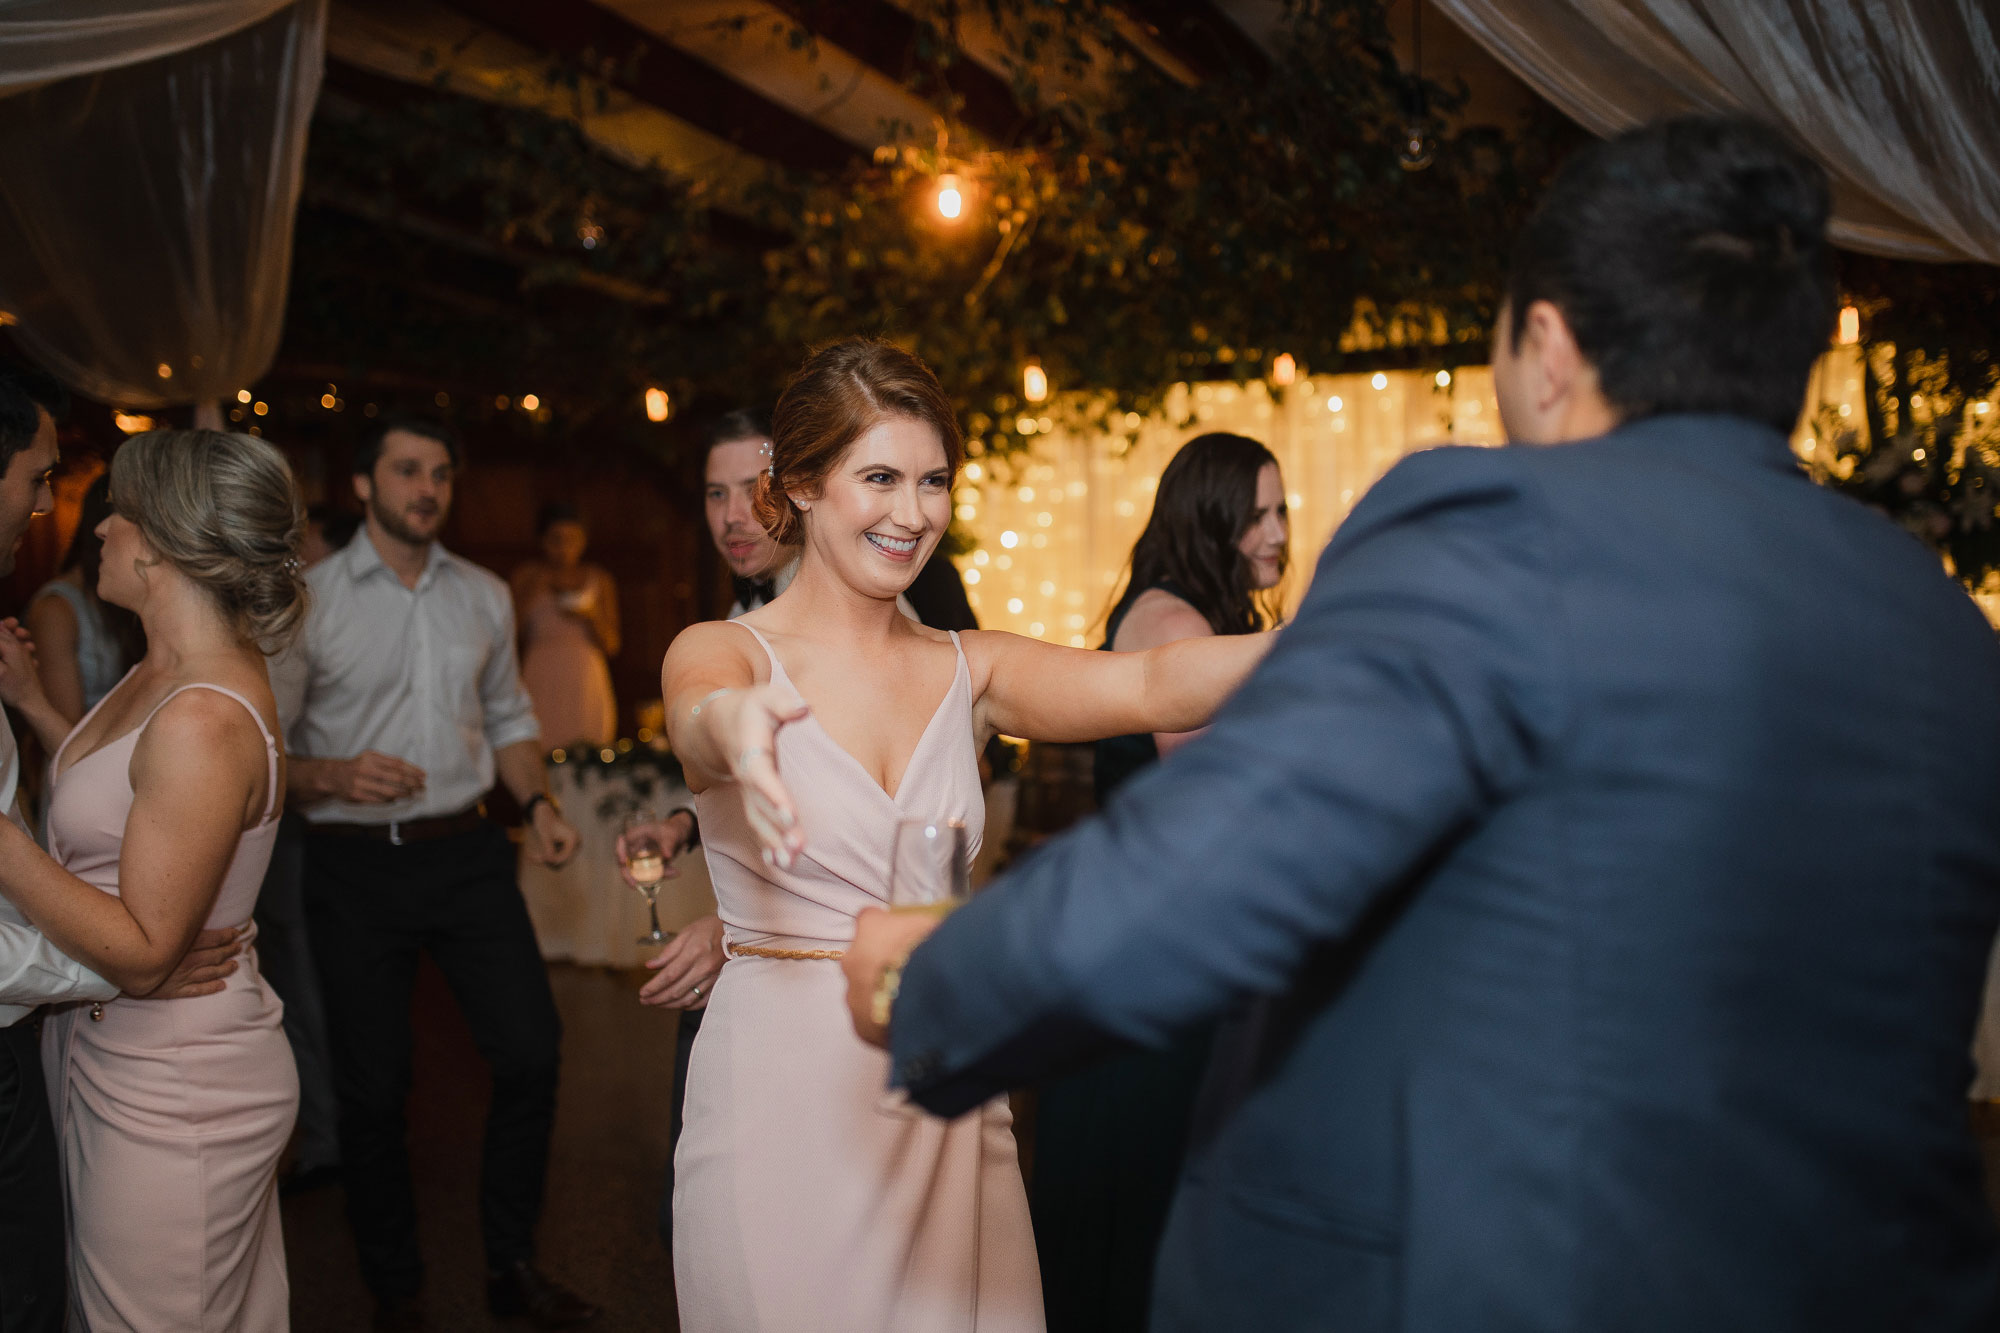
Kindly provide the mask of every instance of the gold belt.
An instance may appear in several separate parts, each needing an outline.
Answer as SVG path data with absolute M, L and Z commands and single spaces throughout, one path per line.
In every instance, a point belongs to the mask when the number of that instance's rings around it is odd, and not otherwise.
M 725 942 L 725 952 L 731 956 L 740 957 L 746 956 L 786 960 L 838 960 L 844 957 L 845 951 L 837 949 L 815 949 L 809 950 L 785 949 L 737 944 L 733 942 Z

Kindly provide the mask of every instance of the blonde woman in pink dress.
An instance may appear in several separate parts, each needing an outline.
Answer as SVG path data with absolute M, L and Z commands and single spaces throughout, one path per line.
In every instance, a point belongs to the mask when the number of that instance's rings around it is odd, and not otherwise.
M 690 1068 L 673 1206 L 675 1270 L 682 1328 L 688 1332 L 1034 1333 L 1045 1325 L 1029 1213 L 1004 1099 L 949 1123 L 903 1110 L 886 1099 L 887 1056 L 857 1040 L 846 1016 L 839 958 L 860 910 L 884 903 L 893 828 L 905 816 L 963 819 L 977 844 L 983 809 L 976 754 L 993 733 L 1059 741 L 1199 727 L 1264 652 L 1261 635 L 1188 641 L 1123 656 L 1059 648 L 1009 634 L 934 632 L 900 615 L 895 603 L 946 531 L 961 444 L 952 404 L 922 361 L 888 344 L 854 339 L 816 352 L 789 384 L 774 413 L 772 473 L 760 514 L 779 542 L 804 544 L 800 571 L 783 595 L 736 622 L 695 625 L 676 639 L 662 670 L 672 741 L 687 770 L 731 956 L 716 981 Z
M 248 924 L 276 833 L 284 765 L 262 648 L 286 637 L 305 608 L 297 558 L 302 522 L 287 464 L 262 440 L 207 431 L 161 431 L 133 437 L 114 458 L 99 595 L 140 615 L 149 642 L 145 658 L 65 738 L 51 735 L 50 859 L 10 823 L 0 830 L 0 891 L 57 946 L 127 992 L 115 1000 L 56 1009 L 43 1027 L 43 1058 L 57 1129 L 70 1222 L 71 1329 L 263 1333 L 288 1328 L 288 1290 L 274 1176 L 297 1109 L 297 1081 L 277 999 L 263 983 L 250 950 L 219 993 L 161 1004 L 140 1000 L 173 972 L 202 929 Z

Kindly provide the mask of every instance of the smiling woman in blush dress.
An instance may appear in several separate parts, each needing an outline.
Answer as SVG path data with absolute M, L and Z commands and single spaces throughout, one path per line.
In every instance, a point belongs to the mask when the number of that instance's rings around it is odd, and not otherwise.
M 286 639 L 305 611 L 298 551 L 303 521 L 288 467 L 264 441 L 202 430 L 136 435 L 112 462 L 112 515 L 104 521 L 100 596 L 140 615 L 148 654 L 65 739 L 47 701 L 22 709 L 54 756 L 48 826 L 52 858 L 10 823 L 0 822 L 0 891 L 58 947 L 128 993 L 107 1003 L 58 1008 L 43 1028 L 43 1059 L 56 1121 L 70 1221 L 71 1327 L 148 1330 L 225 1329 L 257 1333 L 288 1328 L 288 1289 L 275 1186 L 276 1165 L 293 1123 L 299 1089 L 277 999 L 261 980 L 252 951 L 218 993 L 161 1005 L 140 1000 L 173 972 L 202 928 L 248 923 L 276 834 L 284 767 L 263 650 Z M 5 654 L 7 676 L 30 669 L 17 655 Z
M 694 625 L 676 640 L 662 669 L 671 738 L 693 789 L 729 952 L 692 1054 L 672 1216 L 681 1327 L 691 1333 L 816 1330 L 892 1333 L 1035 1333 L 1044 1323 L 1029 1215 L 1004 1098 L 949 1123 L 886 1103 L 887 1057 L 859 1041 L 845 1015 L 839 958 L 861 910 L 885 903 L 892 837 L 899 818 L 963 819 L 976 853 L 984 815 L 977 751 L 995 733 L 1057 741 L 1198 728 L 1263 655 L 1271 636 L 1210 637 L 1128 654 L 1089 653 L 1002 633 L 933 631 L 899 614 L 896 603 L 947 529 L 962 444 L 952 404 L 926 365 L 893 345 L 854 338 L 817 351 L 793 378 L 774 411 L 771 461 L 758 512 L 780 543 L 804 543 L 798 576 L 774 601 L 737 621 Z

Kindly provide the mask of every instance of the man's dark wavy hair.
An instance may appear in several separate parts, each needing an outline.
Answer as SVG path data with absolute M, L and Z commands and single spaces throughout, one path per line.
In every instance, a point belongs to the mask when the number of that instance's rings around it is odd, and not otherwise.
M 1812 366 L 1828 345 L 1838 306 L 1828 238 L 1829 188 L 1826 172 L 1772 129 L 1746 119 L 1699 116 L 1666 120 L 1590 146 L 1566 165 L 1519 237 L 1506 293 L 1512 339 L 1520 338 L 1529 305 L 1547 299 L 1563 313 L 1611 406 L 1626 420 L 1667 413 L 1722 413 L 1746 417 L 1789 431 L 1797 422 Z
M 58 425 L 66 418 L 69 404 L 67 392 L 59 382 L 46 374 L 10 364 L 0 363 L 0 476 L 4 476 L 16 457 L 32 443 L 40 428 L 40 413 L 46 411 Z

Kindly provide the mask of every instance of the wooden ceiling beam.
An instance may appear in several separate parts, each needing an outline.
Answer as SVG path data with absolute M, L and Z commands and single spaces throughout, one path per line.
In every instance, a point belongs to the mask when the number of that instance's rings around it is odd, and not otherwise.
M 1212 78 L 1232 69 L 1263 71 L 1270 67 L 1270 56 L 1236 23 L 1207 0 L 1123 0 L 1119 7 L 1170 55 L 1203 78 Z
M 586 68 L 595 77 L 742 150 L 798 170 L 837 171 L 859 155 L 853 146 L 818 124 L 766 98 L 619 15 L 586 0 L 446 0 L 449 7 L 513 39 Z
M 769 0 L 806 31 L 837 46 L 884 76 L 907 86 L 917 73 L 922 26 L 916 18 L 884 0 Z M 941 70 L 944 87 L 958 100 L 960 119 L 977 133 L 996 143 L 1007 143 L 1027 120 L 1007 80 L 961 53 Z M 922 88 L 923 95 L 935 97 L 933 90 Z

